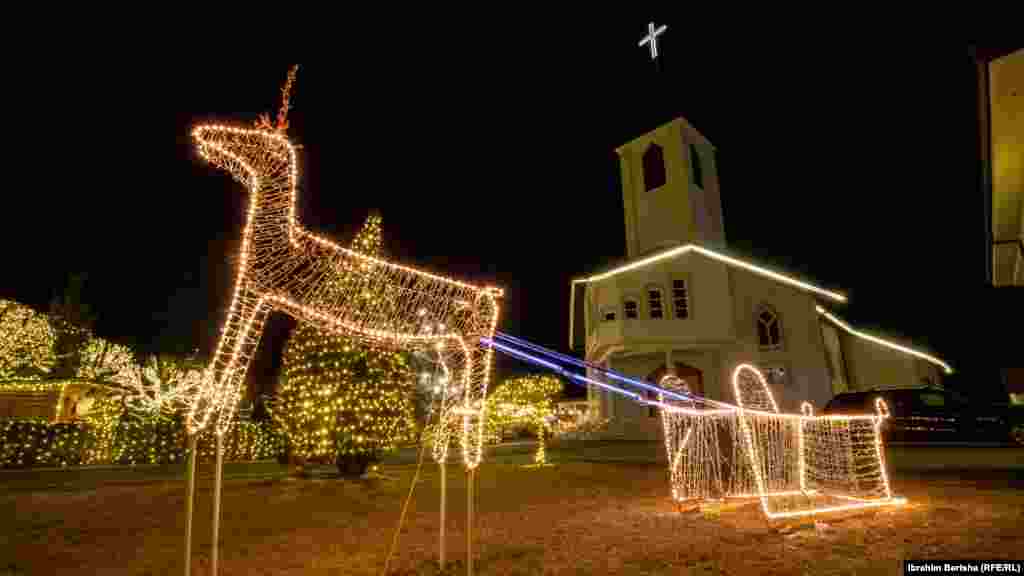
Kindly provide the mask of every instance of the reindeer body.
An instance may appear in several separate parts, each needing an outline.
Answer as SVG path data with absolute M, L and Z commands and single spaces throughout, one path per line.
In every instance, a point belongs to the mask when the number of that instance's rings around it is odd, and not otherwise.
M 227 431 L 250 360 L 258 345 L 266 315 L 275 309 L 322 329 L 399 348 L 433 347 L 441 352 L 443 362 L 454 377 L 445 392 L 445 406 L 460 398 L 464 456 L 467 467 L 474 469 L 482 457 L 483 408 L 491 366 L 491 351 L 480 346 L 480 337 L 492 338 L 497 323 L 499 289 L 477 287 L 374 258 L 340 246 L 300 227 L 295 219 L 297 167 L 296 150 L 284 135 L 267 129 L 247 129 L 219 126 L 201 126 L 192 131 L 201 154 L 215 165 L 228 171 L 249 190 L 249 202 L 234 293 L 224 330 L 211 363 L 212 377 L 194 400 L 187 423 L 193 432 L 203 429 L 215 415 L 218 434 Z

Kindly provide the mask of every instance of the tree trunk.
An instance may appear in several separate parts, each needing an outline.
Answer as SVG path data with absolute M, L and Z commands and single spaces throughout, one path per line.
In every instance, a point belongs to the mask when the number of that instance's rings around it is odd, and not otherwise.
M 367 454 L 348 454 L 337 457 L 336 464 L 340 475 L 344 478 L 357 478 L 363 476 L 369 468 L 377 459 L 375 455 Z

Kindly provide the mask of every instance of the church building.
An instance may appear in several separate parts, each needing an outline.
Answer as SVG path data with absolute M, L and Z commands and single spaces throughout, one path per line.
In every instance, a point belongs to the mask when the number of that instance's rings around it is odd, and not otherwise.
M 943 376 L 953 370 L 941 360 L 912 347 L 860 331 L 843 320 L 841 310 L 846 298 L 840 291 L 808 283 L 764 262 L 747 261 L 728 255 L 714 146 L 684 119 L 678 118 L 616 149 L 620 160 L 628 260 L 618 265 L 572 282 L 570 313 L 570 345 L 585 346 L 585 361 L 654 383 L 670 372 L 686 381 L 691 391 L 712 399 L 735 403 L 730 384 L 731 371 L 738 363 L 751 362 L 763 370 L 782 411 L 797 412 L 805 399 L 820 411 L 835 394 L 846 391 L 888 387 L 941 386 Z M 606 435 L 623 439 L 656 440 L 662 429 L 656 409 L 591 385 L 588 395 L 590 417 L 609 420 Z

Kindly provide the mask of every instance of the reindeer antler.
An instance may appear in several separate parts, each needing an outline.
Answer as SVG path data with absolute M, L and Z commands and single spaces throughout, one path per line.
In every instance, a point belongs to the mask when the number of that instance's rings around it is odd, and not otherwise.
M 292 88 L 294 84 L 299 66 L 297 63 L 290 69 L 285 83 L 281 90 L 282 94 L 282 103 L 276 121 L 276 125 L 272 123 L 268 114 L 261 114 L 256 124 L 256 127 L 270 131 L 285 132 L 288 127 L 287 114 L 291 107 L 290 100 Z

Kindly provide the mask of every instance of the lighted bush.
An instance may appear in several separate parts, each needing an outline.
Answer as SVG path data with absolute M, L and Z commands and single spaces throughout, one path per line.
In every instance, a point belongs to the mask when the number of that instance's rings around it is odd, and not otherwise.
M 123 418 L 114 426 L 105 428 L 87 422 L 51 423 L 44 420 L 0 420 L 0 468 L 61 467 L 94 464 L 164 464 L 182 462 L 187 454 L 185 437 L 179 416 L 149 421 Z M 268 422 L 240 421 L 225 436 L 225 461 L 252 461 L 278 458 L 283 453 L 284 439 Z M 215 438 L 211 430 L 200 434 L 198 446 L 200 460 L 209 461 L 215 459 Z
M 0 420 L 0 467 L 7 468 L 48 467 L 77 466 L 83 463 L 88 447 L 95 442 L 95 438 L 88 426 L 77 423 L 50 423 L 43 420 Z

